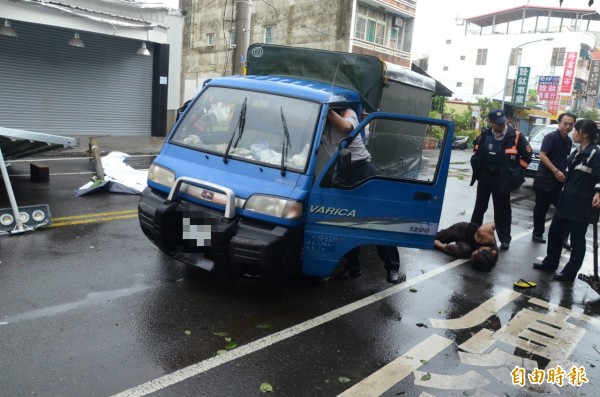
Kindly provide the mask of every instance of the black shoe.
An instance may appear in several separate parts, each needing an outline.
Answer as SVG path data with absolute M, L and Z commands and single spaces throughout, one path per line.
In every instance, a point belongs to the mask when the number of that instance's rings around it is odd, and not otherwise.
M 387 276 L 386 278 L 387 282 L 394 284 L 398 284 L 400 281 L 400 276 L 397 270 L 388 270 L 387 272 Z
M 510 243 L 504 242 L 502 242 L 500 246 L 501 249 L 504 250 L 508 250 L 510 246 Z
M 557 269 L 557 265 L 556 267 L 552 267 L 539 262 L 536 262 L 532 264 L 534 269 L 546 271 L 553 272 Z
M 564 239 L 566 240 L 563 240 L 563 248 L 570 251 L 571 250 L 571 246 L 568 241 L 568 240 Z
M 334 276 L 334 280 L 342 281 L 355 278 L 361 276 L 362 272 L 359 270 L 344 269 L 343 271 Z
M 566 274 L 562 273 L 557 273 L 553 274 L 552 278 L 553 280 L 562 281 L 574 281 L 576 277 Z
M 531 236 L 532 241 L 539 243 L 546 243 L 547 241 L 544 237 L 543 235 L 532 234 L 532 238 Z

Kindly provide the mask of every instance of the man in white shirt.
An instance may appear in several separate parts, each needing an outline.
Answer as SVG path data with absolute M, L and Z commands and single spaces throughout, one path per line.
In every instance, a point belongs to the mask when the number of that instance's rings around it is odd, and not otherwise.
M 358 119 L 355 111 L 349 108 L 343 110 L 339 113 L 331 109 L 327 113 L 327 121 L 322 138 L 322 145 L 331 157 L 337 151 L 340 141 L 348 136 L 358 125 Z M 350 183 L 354 184 L 376 174 L 376 170 L 371 163 L 371 156 L 366 147 L 361 135 L 359 133 L 347 147 L 351 154 L 352 178 Z M 386 280 L 392 284 L 396 284 L 400 282 L 399 268 L 399 253 L 396 247 L 376 245 L 379 258 L 384 262 L 387 273 Z M 334 277 L 338 280 L 345 280 L 358 277 L 362 274 L 360 260 L 360 251 L 358 247 L 348 252 L 345 256 L 345 262 L 344 269 Z

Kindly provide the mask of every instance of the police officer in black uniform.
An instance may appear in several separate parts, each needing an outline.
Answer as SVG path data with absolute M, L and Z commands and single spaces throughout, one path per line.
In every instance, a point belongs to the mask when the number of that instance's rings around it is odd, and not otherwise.
M 475 207 L 471 218 L 471 222 L 483 225 L 483 217 L 488 208 L 490 195 L 492 196 L 496 229 L 500 242 L 500 248 L 504 250 L 509 248 L 511 240 L 511 232 L 512 212 L 510 202 L 510 193 L 521 185 L 525 180 L 522 171 L 531 161 L 531 148 L 526 138 L 507 123 L 507 119 L 503 110 L 497 109 L 489 112 L 488 117 L 490 128 L 483 128 L 481 134 L 475 144 L 471 164 L 473 171 L 471 186 L 478 180 Z
M 570 155 L 567 161 L 567 175 L 548 234 L 547 255 L 541 263 L 534 263 L 533 268 L 540 270 L 553 271 L 557 269 L 562 251 L 562 243 L 564 234 L 568 232 L 571 237 L 571 252 L 569 260 L 562 271 L 553 275 L 553 280 L 564 281 L 573 281 L 581 267 L 584 259 L 586 248 L 585 235 L 589 224 L 592 220 L 593 208 L 600 208 L 600 147 L 594 143 L 598 135 L 598 128 L 594 120 L 582 119 L 574 124 L 573 141 L 581 145 Z

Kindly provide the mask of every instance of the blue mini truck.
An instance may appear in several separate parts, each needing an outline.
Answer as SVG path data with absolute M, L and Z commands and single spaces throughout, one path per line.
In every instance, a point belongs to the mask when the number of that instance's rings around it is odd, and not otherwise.
M 232 276 L 289 276 L 297 274 L 324 277 L 330 276 L 346 252 L 361 245 L 383 245 L 431 249 L 438 229 L 448 172 L 453 131 L 453 122 L 427 118 L 435 88 L 435 80 L 370 56 L 273 45 L 252 45 L 248 51 L 246 75 L 217 78 L 207 81 L 177 121 L 149 170 L 148 183 L 139 203 L 139 221 L 144 234 L 168 256 L 219 275 Z M 358 114 L 360 124 L 348 137 L 340 142 L 338 151 L 331 157 L 320 144 L 328 110 L 351 108 Z M 364 139 L 377 174 L 351 184 L 351 154 L 345 147 L 359 135 Z M 442 137 L 442 146 L 432 141 L 432 136 Z

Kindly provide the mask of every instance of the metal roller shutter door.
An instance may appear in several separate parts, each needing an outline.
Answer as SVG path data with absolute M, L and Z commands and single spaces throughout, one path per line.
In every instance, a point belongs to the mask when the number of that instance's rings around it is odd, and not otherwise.
M 138 41 L 111 36 L 80 32 L 80 37 L 85 45 L 84 49 L 66 45 L 68 40 L 73 37 L 74 31 L 53 27 L 10 21 L 19 37 L 0 37 L 0 126 L 61 135 L 151 135 L 152 89 L 152 56 L 143 56 L 135 54 L 141 43 Z

